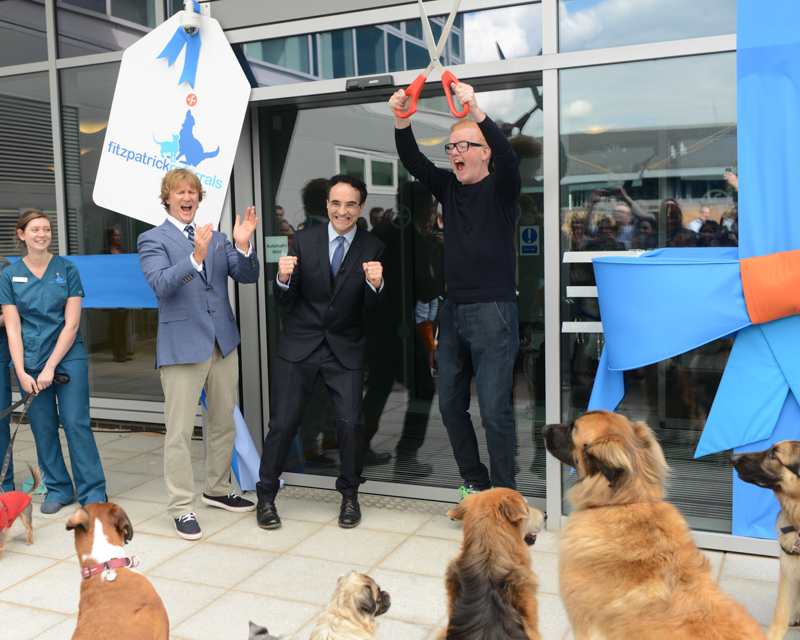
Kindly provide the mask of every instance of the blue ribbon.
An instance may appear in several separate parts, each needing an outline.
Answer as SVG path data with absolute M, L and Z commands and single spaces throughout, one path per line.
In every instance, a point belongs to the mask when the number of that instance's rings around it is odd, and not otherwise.
M 738 0 L 737 92 L 739 181 L 743 187 L 739 200 L 740 247 L 733 249 L 662 249 L 637 258 L 605 257 L 593 260 L 605 340 L 589 408 L 614 410 L 625 394 L 624 371 L 673 357 L 728 334 L 738 333 L 694 457 L 734 448 L 735 452 L 766 449 L 777 441 L 800 437 L 800 322 L 800 315 L 753 326 L 745 308 L 738 260 L 800 248 L 800 212 L 792 189 L 800 169 L 800 69 L 795 61 L 800 57 L 800 36 L 794 27 L 800 20 L 800 3 L 769 3 L 766 7 L 759 0 Z M 733 470 L 733 534 L 774 539 L 774 525 L 779 506 L 771 491 L 741 482 Z
M 189 83 L 192 88 L 194 88 L 201 44 L 199 28 L 193 35 L 188 35 L 180 25 L 167 45 L 157 58 L 158 59 L 166 57 L 168 61 L 168 66 L 172 66 L 185 45 L 186 49 L 184 65 L 179 84 L 185 81 Z M 200 6 L 198 0 L 192 0 L 195 12 L 200 14 Z

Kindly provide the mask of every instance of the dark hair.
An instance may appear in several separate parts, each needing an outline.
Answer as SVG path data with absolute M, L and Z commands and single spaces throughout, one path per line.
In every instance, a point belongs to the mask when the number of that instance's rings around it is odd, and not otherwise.
M 309 215 L 319 215 L 327 217 L 327 206 L 326 202 L 329 190 L 329 181 L 324 178 L 317 178 L 308 181 L 301 190 L 301 197 L 305 211 Z
M 48 215 L 40 210 L 31 209 L 26 211 L 20 215 L 15 230 L 15 249 L 20 250 L 24 247 L 27 248 L 25 242 L 19 238 L 18 232 L 21 230 L 24 231 L 27 226 L 32 220 L 42 218 L 47 219 L 52 224 Z
M 356 221 L 356 224 L 361 227 L 365 230 L 368 230 L 368 224 L 366 219 L 362 217 L 358 217 Z
M 343 174 L 339 174 L 332 177 L 329 181 L 329 185 L 327 195 L 329 197 L 331 188 L 337 184 L 342 183 L 347 184 L 359 191 L 361 196 L 361 201 L 359 204 L 364 204 L 367 198 L 367 187 L 363 180 L 357 177 Z
M 383 213 L 384 209 L 381 207 L 374 207 L 369 211 L 369 215 L 372 216 L 377 213 Z

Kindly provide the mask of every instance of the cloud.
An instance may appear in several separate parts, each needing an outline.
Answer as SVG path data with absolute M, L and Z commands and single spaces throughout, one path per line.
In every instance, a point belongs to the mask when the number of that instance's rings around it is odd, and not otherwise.
M 730 0 L 669 0 L 599 0 L 571 0 L 559 3 L 559 45 L 561 51 L 574 51 L 736 33 L 736 5 Z
M 578 99 L 563 107 L 562 115 L 569 118 L 586 118 L 592 113 L 592 104 L 586 100 Z
M 500 58 L 495 43 L 499 45 L 507 59 L 538 55 L 541 49 L 541 4 L 535 4 L 466 14 L 464 21 L 464 37 L 465 63 L 496 61 Z

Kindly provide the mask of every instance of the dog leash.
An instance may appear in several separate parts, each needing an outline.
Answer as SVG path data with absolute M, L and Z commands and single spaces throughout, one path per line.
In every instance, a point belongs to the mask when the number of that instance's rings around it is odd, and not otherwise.
M 0 414 L 0 419 L 4 418 L 21 405 L 24 405 L 21 414 L 13 434 L 11 437 L 5 456 L 2 468 L 0 472 L 0 484 L 5 478 L 8 468 L 16 435 L 23 418 L 33 400 L 36 396 L 36 392 L 32 391 L 26 396 L 22 398 L 1 413 Z M 69 375 L 58 373 L 54 375 L 53 381 L 60 385 L 66 385 L 70 380 Z

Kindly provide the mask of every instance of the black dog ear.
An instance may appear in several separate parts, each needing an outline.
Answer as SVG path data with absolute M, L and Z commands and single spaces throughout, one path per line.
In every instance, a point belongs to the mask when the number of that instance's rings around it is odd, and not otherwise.
M 377 605 L 370 585 L 364 585 L 356 598 L 356 602 L 355 603 L 360 611 L 366 614 L 370 615 L 375 613 L 377 609 Z
M 90 518 L 89 514 L 84 508 L 78 508 L 71 518 L 68 521 L 66 525 L 66 530 L 70 531 L 80 527 L 87 531 L 89 530 Z
M 585 446 L 583 455 L 588 475 L 595 475 L 599 472 L 603 474 L 609 482 L 609 488 L 615 488 L 623 474 L 632 470 L 631 463 L 624 441 L 619 436 L 607 436 Z
M 112 521 L 115 527 L 123 536 L 124 544 L 127 544 L 133 537 L 133 528 L 130 520 L 123 508 L 118 505 L 114 505 L 111 515 Z

